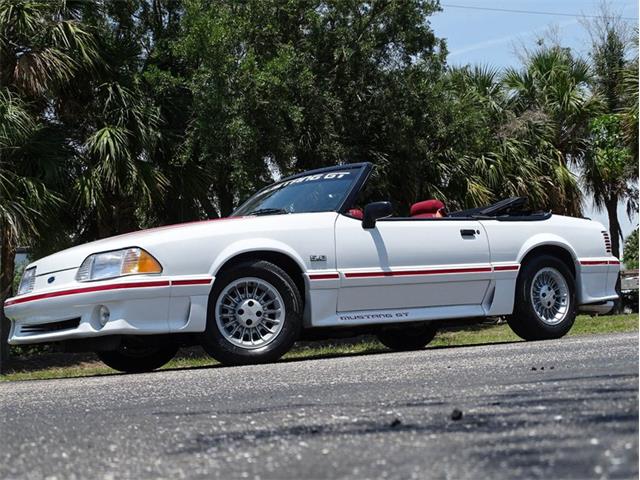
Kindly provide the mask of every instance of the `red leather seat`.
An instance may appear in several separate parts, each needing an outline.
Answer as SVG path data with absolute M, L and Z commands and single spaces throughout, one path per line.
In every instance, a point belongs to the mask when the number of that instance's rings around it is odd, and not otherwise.
M 364 216 L 363 212 L 361 209 L 357 208 L 353 208 L 348 210 L 347 214 L 352 217 L 357 219 L 362 220 Z
M 410 210 L 410 214 L 412 218 L 435 218 L 438 211 L 444 211 L 445 207 L 444 203 L 440 201 L 435 199 L 428 200 L 419 202 L 412 205 Z

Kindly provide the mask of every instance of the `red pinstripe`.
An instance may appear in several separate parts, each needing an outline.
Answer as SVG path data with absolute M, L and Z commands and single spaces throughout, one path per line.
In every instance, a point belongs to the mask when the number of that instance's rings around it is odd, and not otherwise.
M 346 278 L 384 277 L 402 276 L 421 275 L 451 274 L 454 273 L 483 273 L 492 271 L 492 267 L 464 267 L 460 268 L 441 269 L 423 270 L 399 271 L 360 272 L 353 272 L 344 274 Z
M 51 298 L 76 294 L 87 293 L 120 289 L 139 288 L 170 286 L 170 281 L 164 281 L 135 282 L 92 286 L 39 294 L 32 295 L 27 297 L 15 297 L 5 302 L 5 306 L 28 302 L 42 299 Z
M 207 278 L 206 279 L 202 279 L 180 280 L 172 280 L 171 283 L 172 286 L 196 285 L 199 285 L 210 284 L 212 280 L 211 278 Z
M 369 278 L 384 277 L 430 275 L 443 274 L 474 273 L 486 273 L 494 271 L 517 271 L 521 267 L 518 265 L 502 265 L 493 267 L 467 267 L 440 269 L 422 270 L 392 271 L 356 272 L 344 273 L 345 278 Z M 316 280 L 339 279 L 339 273 L 331 273 L 327 274 L 309 274 L 310 280 Z
M 339 279 L 339 274 L 337 273 L 329 273 L 327 274 L 310 274 L 309 276 L 310 280 L 324 280 L 335 279 Z
M 583 260 L 585 261 L 580 261 L 580 264 L 584 266 L 608 265 L 619 265 L 622 263 L 618 260 Z
M 206 279 L 198 279 L 176 280 L 172 281 L 168 280 L 163 280 L 140 282 L 131 282 L 106 285 L 98 285 L 44 293 L 21 297 L 15 297 L 6 301 L 5 306 L 13 305 L 38 300 L 85 293 L 90 293 L 94 292 L 138 288 L 163 287 L 174 285 L 175 286 L 196 285 L 211 284 L 212 278 Z
M 521 265 L 502 265 L 498 266 L 493 266 L 494 271 L 515 271 L 519 270 L 520 266 Z

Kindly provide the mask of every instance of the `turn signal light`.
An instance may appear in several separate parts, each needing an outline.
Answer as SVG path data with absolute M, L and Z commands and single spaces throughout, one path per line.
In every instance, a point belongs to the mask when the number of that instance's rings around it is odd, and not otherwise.
M 133 249 L 128 249 L 125 254 L 122 266 L 122 275 L 142 273 L 161 273 L 162 268 L 158 261 L 146 251 L 138 248 Z

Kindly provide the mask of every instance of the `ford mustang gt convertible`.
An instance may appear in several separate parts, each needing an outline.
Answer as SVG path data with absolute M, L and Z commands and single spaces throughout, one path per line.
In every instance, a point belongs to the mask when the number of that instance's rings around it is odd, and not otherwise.
M 105 239 L 71 248 L 31 263 L 25 270 L 16 296 L 5 301 L 5 313 L 12 321 L 10 344 L 57 343 L 68 349 L 95 351 L 105 364 L 125 372 L 151 371 L 172 359 L 180 346 L 200 343 L 209 354 L 224 364 L 249 364 L 276 361 L 299 339 L 315 339 L 364 333 L 375 334 L 385 346 L 395 350 L 422 349 L 434 336 L 437 329 L 453 322 L 477 321 L 489 316 L 506 316 L 513 331 L 525 340 L 559 339 L 569 331 L 579 310 L 604 313 L 612 308 L 621 264 L 611 253 L 609 235 L 599 222 L 526 209 L 526 197 L 510 198 L 486 207 L 448 213 L 442 201 L 427 200 L 411 205 L 410 216 L 394 216 L 390 201 L 364 202 L 364 187 L 373 167 L 368 163 L 342 165 L 298 174 L 260 190 L 227 218 L 160 227 Z

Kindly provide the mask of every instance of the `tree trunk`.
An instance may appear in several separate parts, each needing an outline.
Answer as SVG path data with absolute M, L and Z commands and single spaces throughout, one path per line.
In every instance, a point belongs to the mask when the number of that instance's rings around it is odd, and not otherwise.
M 225 189 L 218 193 L 220 213 L 220 216 L 223 218 L 229 216 L 233 211 L 233 195 Z
M 13 278 L 15 266 L 16 242 L 12 230 L 5 225 L 2 224 L 0 246 L 0 373 L 4 373 L 8 370 L 9 364 L 9 346 L 7 342 L 9 334 L 10 322 L 5 316 L 4 311 L 4 301 L 12 295 Z
M 609 231 L 611 239 L 612 252 L 615 257 L 620 258 L 620 249 L 621 229 L 617 214 L 617 208 L 618 204 L 617 198 L 612 199 L 606 199 L 605 204 L 609 220 Z
M 218 205 L 220 212 L 220 217 L 224 218 L 228 216 L 233 212 L 234 197 L 231 187 L 232 183 L 228 175 L 224 172 L 219 176 L 224 178 L 224 181 L 219 183 L 226 185 L 218 190 Z

